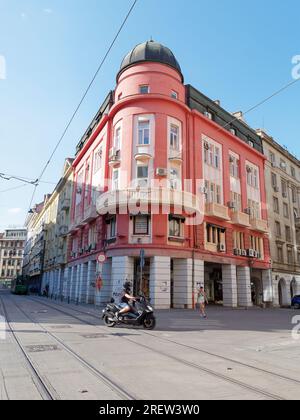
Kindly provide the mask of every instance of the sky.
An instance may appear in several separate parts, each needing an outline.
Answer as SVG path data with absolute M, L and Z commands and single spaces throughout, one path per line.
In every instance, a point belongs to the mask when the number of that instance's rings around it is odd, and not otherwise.
M 177 57 L 185 77 L 185 82 L 191 84 L 211 98 L 221 100 L 222 107 L 231 112 L 247 110 L 285 85 L 292 81 L 293 57 L 300 55 L 299 28 L 300 0 L 216 0 L 212 2 L 205 0 L 138 0 L 137 5 L 104 65 L 65 138 L 54 157 L 35 195 L 35 202 L 42 201 L 44 194 L 52 192 L 61 175 L 65 158 L 74 156 L 76 145 L 109 91 L 115 87 L 116 74 L 123 58 L 134 46 L 151 38 L 169 47 Z M 133 1 L 130 0 L 0 0 L 0 172 L 36 179 L 44 166 Z M 253 128 L 263 128 L 279 142 L 300 157 L 300 81 L 247 115 L 247 121 Z M 28 212 L 33 187 L 28 186 L 9 191 L 5 190 L 21 186 L 21 182 L 0 180 L 0 231 L 11 226 L 22 226 Z

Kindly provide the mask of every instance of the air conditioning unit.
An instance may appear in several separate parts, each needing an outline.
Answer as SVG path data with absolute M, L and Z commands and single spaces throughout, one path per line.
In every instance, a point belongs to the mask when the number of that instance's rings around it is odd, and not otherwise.
M 238 248 L 234 249 L 234 255 L 239 256 L 243 255 L 242 254 L 242 250 L 240 249 L 236 249 Z
M 250 249 L 247 251 L 248 257 L 253 258 L 255 258 L 255 250 L 251 249 Z
M 168 170 L 164 168 L 157 168 L 156 173 L 156 175 L 160 177 L 164 177 L 168 176 Z
M 247 257 L 247 251 L 245 250 L 241 250 L 241 256 L 246 257 Z
M 221 252 L 226 252 L 226 245 L 224 244 L 219 244 L 218 247 L 218 251 Z

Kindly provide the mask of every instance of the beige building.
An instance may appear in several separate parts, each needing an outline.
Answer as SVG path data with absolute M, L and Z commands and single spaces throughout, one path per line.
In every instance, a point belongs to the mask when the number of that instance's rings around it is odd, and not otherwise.
M 6 229 L 4 233 L 0 233 L 0 283 L 8 283 L 22 273 L 22 265 L 26 235 L 26 229 Z
M 30 211 L 26 221 L 26 225 L 28 232 L 24 262 L 23 273 L 27 278 L 29 286 L 34 287 L 41 293 L 49 286 L 49 294 L 58 296 L 62 294 L 62 290 L 65 271 L 65 266 L 67 262 L 68 240 L 68 234 L 70 219 L 70 211 L 72 187 L 73 182 L 72 159 L 66 159 L 61 179 L 55 188 L 52 194 L 46 195 L 43 202 L 37 205 Z
M 275 140 L 262 130 L 257 131 L 263 140 L 264 153 L 267 159 L 265 167 L 265 178 L 267 194 L 267 201 L 270 231 L 270 242 L 273 273 L 273 301 L 276 306 L 291 306 L 291 300 L 295 295 L 300 294 L 300 162 L 283 147 L 276 142 Z
M 55 296 L 62 296 L 65 273 L 65 266 L 67 262 L 68 240 L 68 234 L 70 222 L 71 196 L 72 192 L 73 180 L 72 159 L 66 159 L 62 177 L 51 195 L 47 201 L 44 207 L 42 216 L 44 220 L 45 242 L 45 249 L 43 261 L 43 274 L 41 292 L 49 285 L 49 294 Z

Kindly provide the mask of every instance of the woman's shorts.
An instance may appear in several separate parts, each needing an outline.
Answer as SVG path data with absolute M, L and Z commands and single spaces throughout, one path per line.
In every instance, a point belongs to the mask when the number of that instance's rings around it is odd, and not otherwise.
M 129 309 L 130 309 L 130 306 L 129 305 L 125 303 L 121 303 L 119 306 L 121 307 L 119 308 L 126 309 L 124 308 Z

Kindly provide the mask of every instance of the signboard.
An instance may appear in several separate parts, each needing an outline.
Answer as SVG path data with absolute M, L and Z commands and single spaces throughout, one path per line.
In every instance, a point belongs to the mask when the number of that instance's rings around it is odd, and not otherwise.
M 98 257 L 98 261 L 100 264 L 104 264 L 106 261 L 106 255 L 102 253 L 102 255 L 101 253 Z

